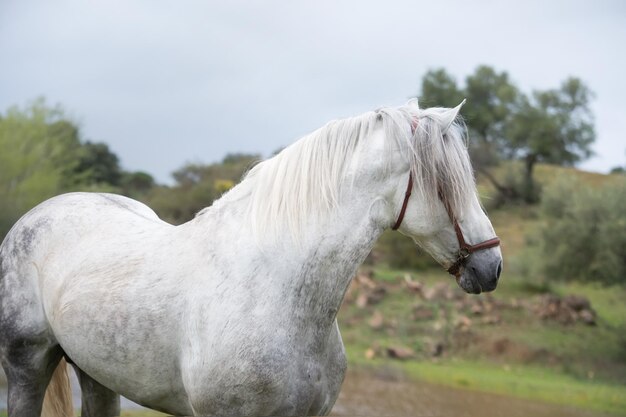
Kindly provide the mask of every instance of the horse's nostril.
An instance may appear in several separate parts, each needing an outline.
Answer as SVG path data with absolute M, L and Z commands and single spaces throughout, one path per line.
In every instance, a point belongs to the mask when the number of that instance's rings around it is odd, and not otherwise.
M 499 279 L 502 269 L 502 262 L 501 260 L 498 264 L 496 271 L 496 279 Z

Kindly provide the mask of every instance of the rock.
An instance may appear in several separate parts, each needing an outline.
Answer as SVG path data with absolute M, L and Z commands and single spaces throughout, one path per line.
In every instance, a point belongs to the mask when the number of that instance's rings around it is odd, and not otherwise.
M 378 285 L 372 278 L 373 277 L 373 273 L 367 274 L 359 273 L 355 278 L 355 280 L 360 287 L 370 289 L 370 290 L 374 289 L 379 286 Z
M 576 318 L 574 312 L 567 307 L 562 305 L 561 298 L 556 295 L 548 294 L 541 297 L 536 312 L 539 317 L 544 320 L 549 320 L 547 319 L 555 320 L 563 324 L 569 324 L 574 322 Z
M 430 300 L 450 300 L 454 298 L 454 294 L 450 285 L 444 282 L 440 282 L 431 287 L 429 287 L 423 290 L 423 294 L 425 299 Z
M 365 353 L 365 355 L 366 359 L 371 360 L 375 358 L 377 356 L 377 352 L 372 348 L 368 348 Z
M 422 304 L 416 304 L 413 308 L 411 318 L 414 320 L 430 320 L 434 318 L 434 313 L 432 308 L 426 305 Z
M 567 306 L 573 310 L 577 312 L 584 310 L 591 310 L 591 305 L 589 301 L 586 297 L 571 294 L 563 297 L 562 302 Z
M 405 347 L 398 346 L 394 347 L 388 347 L 386 350 L 388 357 L 395 359 L 404 360 L 412 358 L 415 354 L 412 349 Z
M 435 320 L 432 324 L 432 329 L 436 332 L 438 332 L 442 330 L 446 327 L 447 327 L 447 320 L 437 319 L 439 320 Z
M 414 281 L 412 279 L 410 275 L 405 273 L 404 278 L 405 285 L 408 290 L 421 296 L 423 296 L 423 286 L 420 282 Z
M 481 321 L 483 324 L 492 325 L 498 324 L 502 321 L 501 320 L 500 316 L 496 315 L 486 315 L 488 316 L 484 316 Z
M 456 323 L 456 327 L 461 329 L 462 330 L 466 330 L 470 328 L 472 324 L 472 321 L 466 316 L 459 316 L 457 319 Z
M 516 310 L 525 308 L 525 303 L 523 303 L 520 299 L 516 298 L 512 298 L 514 299 L 511 299 L 508 305 L 509 308 L 514 309 Z
M 492 351 L 497 354 L 500 355 L 506 352 L 510 349 L 511 345 L 511 341 L 507 338 L 501 338 L 496 340 L 495 340 L 492 345 Z
M 375 330 L 379 330 L 383 328 L 384 324 L 384 318 L 382 314 L 377 310 L 376 310 L 371 317 L 368 322 L 368 323 L 371 328 Z
M 387 292 L 385 288 L 381 286 L 378 286 L 370 290 L 361 290 L 356 299 L 356 305 L 360 308 L 364 308 L 369 305 L 373 305 L 379 303 L 385 296 Z
M 370 360 L 375 358 L 381 356 L 381 348 L 378 342 L 374 341 L 372 345 L 367 349 L 365 353 L 365 357 Z
M 470 310 L 473 315 L 482 315 L 484 310 L 482 304 L 480 303 L 476 303 L 472 305 Z
M 571 324 L 578 321 L 591 325 L 595 324 L 595 313 L 591 307 L 589 300 L 583 296 L 571 295 L 561 298 L 555 295 L 546 295 L 541 297 L 538 304 L 535 308 L 535 312 L 541 319 L 548 320 L 554 320 L 562 324 Z
M 444 350 L 444 346 L 442 342 L 438 342 L 434 343 L 431 349 L 431 355 L 434 357 L 438 357 L 442 355 Z
M 385 296 L 387 292 L 385 288 L 381 286 L 377 286 L 368 293 L 368 304 L 372 305 L 376 304 L 382 300 Z
M 585 309 L 581 311 L 580 311 L 578 316 L 580 320 L 584 323 L 588 325 L 595 325 L 596 321 L 595 320 L 596 316 L 594 311 L 589 309 Z

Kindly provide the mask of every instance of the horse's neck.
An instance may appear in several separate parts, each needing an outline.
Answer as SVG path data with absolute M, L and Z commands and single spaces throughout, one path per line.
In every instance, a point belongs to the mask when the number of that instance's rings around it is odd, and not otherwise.
M 290 310 L 297 313 L 292 317 L 298 317 L 321 326 L 332 325 L 347 288 L 358 267 L 365 259 L 384 229 L 386 205 L 374 201 L 371 194 L 355 192 L 330 214 L 330 218 L 317 225 L 309 225 L 302 242 L 292 242 L 289 237 L 264 246 L 250 234 L 241 235 L 248 201 L 245 186 L 238 189 L 233 189 L 226 199 L 216 204 L 213 222 L 218 219 L 221 238 L 231 242 L 236 241 L 238 264 L 247 263 L 257 276 L 262 276 L 272 288 L 280 288 L 279 292 L 271 291 L 279 306 L 291 302 Z
M 340 216 L 319 233 L 316 239 L 312 239 L 307 254 L 299 260 L 301 266 L 293 280 L 292 288 L 303 289 L 301 299 L 308 308 L 303 314 L 316 319 L 317 323 L 331 325 L 341 304 L 347 288 L 355 274 L 356 270 L 363 262 L 371 250 L 384 228 L 368 216 L 364 216 L 365 212 L 355 220 Z
M 284 273 L 277 269 L 273 278 L 287 293 L 285 298 L 294 302 L 292 309 L 308 323 L 315 323 L 318 327 L 331 326 L 340 307 L 347 288 L 357 269 L 361 265 L 384 230 L 386 206 L 370 194 L 353 190 L 329 215 L 328 219 L 310 224 L 303 233 L 301 242 L 290 243 L 289 238 L 285 239 L 288 243 L 277 247 L 270 257 L 281 258 L 287 265 Z

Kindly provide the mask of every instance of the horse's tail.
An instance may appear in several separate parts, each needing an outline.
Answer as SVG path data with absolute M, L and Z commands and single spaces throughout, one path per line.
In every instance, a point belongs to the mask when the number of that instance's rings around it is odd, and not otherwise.
M 72 398 L 72 394 L 68 372 L 68 366 L 66 361 L 63 357 L 54 372 L 46 391 L 44 401 L 41 417 L 74 417 L 74 412 Z

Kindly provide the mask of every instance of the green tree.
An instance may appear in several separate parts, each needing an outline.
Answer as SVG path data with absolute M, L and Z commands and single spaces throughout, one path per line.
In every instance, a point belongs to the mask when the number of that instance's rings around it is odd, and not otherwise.
M 465 98 L 463 90 L 458 87 L 456 79 L 442 68 L 429 70 L 422 79 L 421 88 L 421 92 L 419 96 L 420 107 L 454 107 Z
M 122 171 L 120 182 L 120 185 L 122 194 L 135 198 L 139 198 L 147 193 L 156 186 L 155 180 L 150 174 L 141 171 L 131 172 Z
M 506 142 L 504 134 L 504 129 L 520 100 L 520 92 L 511 82 L 506 72 L 496 72 L 493 68 L 486 66 L 479 66 L 474 73 L 468 76 L 465 81 L 465 86 L 459 87 L 454 77 L 441 68 L 428 71 L 423 78 L 419 96 L 420 102 L 424 107 L 435 106 L 454 107 L 464 98 L 468 98 L 468 103 L 463 110 L 463 115 L 468 124 L 471 139 L 469 149 L 475 169 L 487 178 L 502 195 L 511 198 L 513 191 L 490 173 L 491 168 L 499 164 L 501 159 L 506 153 Z
M 110 150 L 108 145 L 104 143 L 95 143 L 88 141 L 80 146 L 77 157 L 77 163 L 72 176 L 80 183 L 85 184 L 107 184 L 113 186 L 119 186 L 123 175 L 118 156 Z
M 512 116 L 518 110 L 523 96 L 517 87 L 511 82 L 507 72 L 497 72 L 492 68 L 484 65 L 478 67 L 475 72 L 467 77 L 464 94 L 471 105 L 463 112 L 471 123 L 470 127 L 476 139 L 492 146 L 495 152 L 505 156 L 509 147 L 505 135 L 505 129 Z
M 570 165 L 591 155 L 590 146 L 595 138 L 592 115 L 589 106 L 592 93 L 578 78 L 568 78 L 559 89 L 533 92 L 530 98 L 520 91 L 506 72 L 499 72 L 488 66 L 482 65 L 465 79 L 465 85 L 460 88 L 452 76 L 443 69 L 438 69 L 427 72 L 422 80 L 420 100 L 428 105 L 456 106 L 463 96 L 469 100 L 463 112 L 470 131 L 470 152 L 476 170 L 491 182 L 504 200 L 519 199 L 532 203 L 538 200 L 539 190 L 533 178 L 533 171 L 537 162 Z M 503 180 L 495 177 L 489 169 L 498 164 L 501 159 L 518 159 L 524 162 L 524 170 L 521 176 Z
M 523 104 L 513 115 L 506 127 L 507 149 L 512 156 L 524 161 L 524 170 L 522 188 L 522 196 L 528 202 L 538 201 L 538 192 L 533 176 L 533 171 L 536 164 L 540 162 L 569 166 L 592 155 L 590 146 L 595 139 L 595 133 L 592 114 L 589 105 L 592 93 L 578 78 L 568 78 L 559 89 L 543 91 L 535 91 L 530 99 L 525 98 Z
M 67 174 L 76 168 L 76 152 L 80 144 L 77 131 L 72 123 L 68 121 L 60 106 L 48 107 L 43 99 L 38 99 L 25 108 L 11 107 L 0 120 L 0 237 L 4 236 L 13 223 L 25 212 L 40 202 L 63 191 L 67 183 Z

